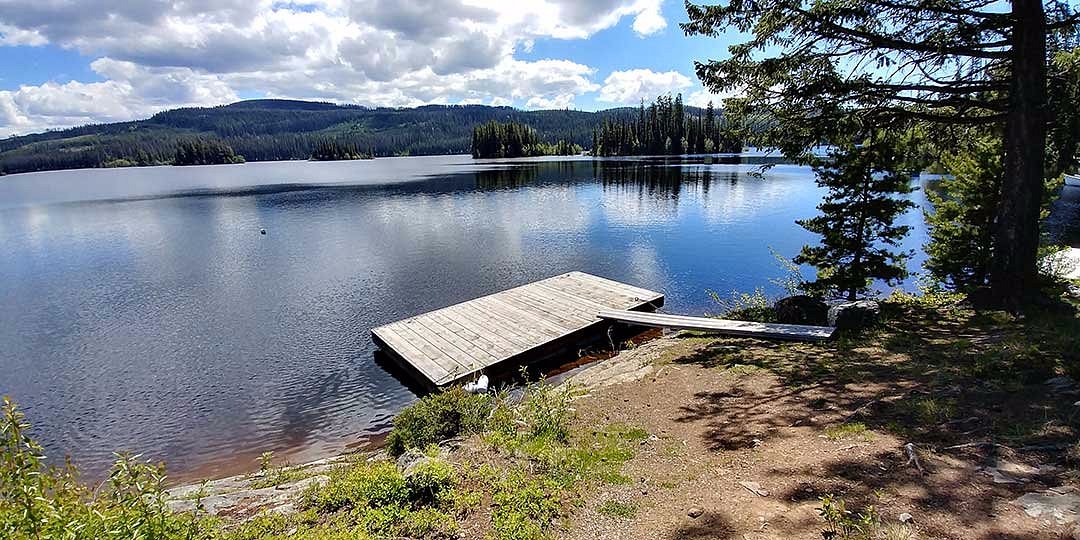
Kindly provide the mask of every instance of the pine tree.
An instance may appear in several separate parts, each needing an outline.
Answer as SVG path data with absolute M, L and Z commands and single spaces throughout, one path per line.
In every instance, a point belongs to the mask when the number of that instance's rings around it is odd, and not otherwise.
M 906 277 L 905 261 L 911 254 L 891 251 L 908 232 L 909 227 L 895 225 L 895 219 L 914 206 L 911 201 L 898 197 L 911 192 L 910 178 L 900 172 L 901 160 L 893 142 L 879 138 L 864 145 L 849 144 L 837 145 L 826 158 L 813 164 L 819 185 L 828 189 L 825 199 L 818 207 L 822 215 L 797 222 L 804 228 L 821 236 L 820 246 L 805 246 L 793 262 L 817 267 L 816 280 L 802 285 L 810 293 L 827 296 L 841 296 L 853 301 L 870 287 L 872 280 L 881 280 L 891 284 Z

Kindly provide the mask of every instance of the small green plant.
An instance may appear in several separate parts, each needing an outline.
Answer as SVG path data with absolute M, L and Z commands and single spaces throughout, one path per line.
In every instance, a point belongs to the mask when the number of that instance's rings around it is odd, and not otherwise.
M 956 401 L 953 399 L 948 399 L 929 397 L 922 397 L 911 401 L 910 407 L 912 407 L 914 414 L 921 424 L 935 424 L 945 422 L 953 418 L 956 413 Z
M 776 266 L 780 269 L 782 273 L 780 277 L 768 279 L 770 282 L 783 290 L 787 296 L 792 296 L 800 294 L 802 285 L 806 280 L 801 271 L 801 267 L 790 258 L 786 257 L 771 247 L 768 248 L 774 259 Z
M 622 518 L 633 518 L 636 514 L 637 510 L 637 506 L 631 503 L 627 503 L 614 500 L 608 500 L 599 506 L 597 509 L 600 513 L 608 516 Z
M 273 451 L 267 451 L 261 453 L 258 459 L 260 466 L 260 472 L 264 474 L 268 473 L 272 467 L 272 463 L 274 455 Z
M 825 434 L 827 438 L 834 441 L 855 438 L 859 438 L 865 440 L 871 440 L 872 434 L 865 424 L 857 422 L 854 423 L 847 423 L 831 426 L 825 429 Z
M 753 292 L 749 293 L 737 291 L 732 291 L 729 298 L 725 298 L 714 291 L 706 291 L 712 300 L 721 306 L 720 316 L 724 318 L 739 320 L 763 322 L 775 322 L 776 318 L 775 311 L 772 306 L 772 302 L 762 288 L 755 288 Z
M 845 500 L 829 495 L 821 498 L 821 506 L 819 514 L 826 524 L 826 528 L 822 533 L 824 537 L 837 540 L 872 540 L 881 528 L 880 517 L 873 506 L 867 506 L 862 512 L 854 513 L 847 510 Z
M 528 436 L 532 438 L 541 438 L 561 442 L 566 442 L 570 433 L 570 422 L 573 415 L 573 411 L 570 405 L 575 396 L 575 390 L 569 385 L 552 386 L 542 379 L 528 384 L 525 393 L 525 397 L 520 405 L 521 419 L 529 430 Z

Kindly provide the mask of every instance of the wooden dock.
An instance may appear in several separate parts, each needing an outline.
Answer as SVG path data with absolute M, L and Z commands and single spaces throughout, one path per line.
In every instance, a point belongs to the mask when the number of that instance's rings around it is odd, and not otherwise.
M 391 323 L 372 329 L 373 341 L 399 363 L 422 376 L 434 386 L 441 386 L 456 382 L 499 364 L 529 362 L 544 359 L 560 352 L 573 349 L 589 336 L 593 338 L 610 323 L 598 317 L 600 311 L 614 310 L 627 311 L 654 310 L 663 305 L 663 294 L 581 272 L 570 272 Z
M 703 331 L 728 335 L 796 341 L 819 341 L 831 338 L 836 328 L 818 326 L 766 323 L 662 314 L 612 310 L 599 312 L 599 317 L 618 322 L 644 326 Z

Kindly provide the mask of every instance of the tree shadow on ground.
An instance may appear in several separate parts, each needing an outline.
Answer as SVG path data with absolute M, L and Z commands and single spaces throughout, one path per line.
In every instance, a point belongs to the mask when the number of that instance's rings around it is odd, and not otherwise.
M 765 384 L 739 379 L 724 387 L 696 393 L 691 403 L 681 408 L 675 422 L 705 423 L 704 443 L 712 451 L 747 449 L 785 436 L 785 428 L 810 425 L 822 428 L 858 422 L 873 431 L 891 434 L 917 449 L 927 474 L 921 474 L 909 463 L 903 447 L 869 456 L 828 459 L 807 470 L 776 470 L 776 476 L 803 475 L 812 479 L 778 495 L 793 502 L 809 502 L 831 493 L 848 499 L 850 509 L 879 504 L 882 493 L 920 493 L 906 499 L 913 512 L 948 514 L 971 528 L 1001 510 L 994 507 L 1027 491 L 1045 489 L 1063 481 L 1058 477 L 1034 477 L 1025 485 L 994 484 L 978 467 L 994 465 L 999 459 L 1036 465 L 1053 463 L 1080 471 L 1080 407 L 1075 405 L 1080 395 L 1050 391 L 1046 380 L 1069 373 L 1080 379 L 1080 321 L 1074 305 L 1058 305 L 1020 317 L 959 307 L 887 305 L 883 325 L 858 335 L 843 335 L 833 342 L 778 344 L 749 339 L 716 339 L 690 355 L 675 361 L 738 374 L 768 370 L 776 383 Z M 930 529 L 923 532 L 953 537 L 956 531 Z M 987 538 L 1020 538 L 1009 533 L 992 533 Z
M 681 525 L 669 534 L 670 540 L 690 540 L 699 539 L 724 540 L 736 538 L 736 528 L 728 515 L 722 512 L 707 512 L 692 521 Z

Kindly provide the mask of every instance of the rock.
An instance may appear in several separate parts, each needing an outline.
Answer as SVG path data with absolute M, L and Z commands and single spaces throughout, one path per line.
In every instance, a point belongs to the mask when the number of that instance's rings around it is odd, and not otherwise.
M 698 507 L 691 507 L 687 512 L 688 516 L 695 519 L 704 514 L 704 510 Z
M 409 449 L 398 457 L 396 462 L 397 468 L 401 471 L 405 471 L 413 468 L 417 464 L 428 459 L 428 457 L 421 451 L 414 449 Z
M 767 497 L 769 494 L 769 492 L 761 487 L 761 486 L 758 482 L 746 481 L 740 481 L 739 485 L 743 487 L 749 491 L 759 496 L 763 497 Z
M 778 300 L 774 305 L 774 309 L 778 322 L 788 324 L 817 325 L 825 325 L 828 320 L 828 306 L 822 300 L 806 295 L 795 295 Z
M 913 516 L 909 513 L 904 512 L 906 513 L 901 513 L 898 518 L 901 523 L 905 523 L 905 524 L 913 521 Z
M 1071 534 L 1071 538 L 1074 540 L 1080 540 L 1080 526 L 1076 526 L 1072 531 Z
M 1074 393 L 1076 390 L 1076 381 L 1069 377 L 1065 376 L 1059 376 L 1046 380 L 1045 384 L 1050 387 L 1051 392 L 1058 393 Z
M 1026 479 L 1018 478 L 1010 474 L 993 467 L 987 467 L 984 471 L 987 475 L 991 476 L 994 484 L 1018 484 L 1026 482 Z
M 860 300 L 858 301 L 841 303 L 830 307 L 827 313 L 827 321 L 830 326 L 834 326 L 839 330 L 855 330 L 862 329 L 877 323 L 880 315 L 880 306 L 876 301 L 868 300 Z
M 1061 525 L 1077 522 L 1080 511 L 1080 495 L 1071 492 L 1060 493 L 1052 489 L 1044 493 L 1032 492 L 1015 499 L 1012 503 L 1021 507 L 1028 516 L 1048 522 L 1052 522 Z

